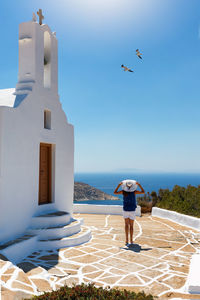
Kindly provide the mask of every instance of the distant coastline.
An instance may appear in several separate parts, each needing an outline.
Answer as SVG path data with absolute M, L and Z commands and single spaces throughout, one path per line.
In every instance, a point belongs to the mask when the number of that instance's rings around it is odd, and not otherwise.
M 114 201 L 115 200 L 119 200 L 119 198 L 112 195 L 106 193 L 92 186 L 82 182 L 74 182 L 74 202 L 84 201 L 89 201 L 104 200 L 102 201 L 110 200 Z
M 114 190 L 118 183 L 124 179 L 129 179 L 127 178 L 135 179 L 141 183 L 144 188 L 145 192 L 150 192 L 154 191 L 157 192 L 161 189 L 172 189 L 176 185 L 186 187 L 189 185 L 197 186 L 200 185 L 200 174 L 198 173 L 139 173 L 135 173 L 137 172 L 131 173 L 126 172 L 122 173 L 75 173 L 75 182 L 83 182 L 92 186 L 110 195 L 114 196 Z M 120 200 L 122 198 L 119 194 Z

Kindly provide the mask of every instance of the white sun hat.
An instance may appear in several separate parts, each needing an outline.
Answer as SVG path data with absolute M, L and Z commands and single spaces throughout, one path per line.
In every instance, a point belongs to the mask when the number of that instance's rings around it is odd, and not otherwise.
M 122 183 L 122 187 L 121 185 L 122 190 L 128 192 L 132 192 L 136 190 L 138 185 L 136 184 L 137 182 L 136 180 L 126 179 L 128 180 L 123 180 Z

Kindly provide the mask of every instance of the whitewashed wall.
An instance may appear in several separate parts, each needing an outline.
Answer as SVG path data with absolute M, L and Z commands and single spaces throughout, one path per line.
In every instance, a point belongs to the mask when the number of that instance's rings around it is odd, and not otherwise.
M 73 190 L 74 184 L 74 137 L 73 126 L 68 123 L 66 116 L 61 106 L 57 92 L 57 43 L 54 36 L 46 25 L 41 26 L 33 22 L 29 22 L 20 24 L 20 38 L 28 37 L 32 39 L 36 38 L 36 32 L 40 37 L 37 42 L 32 41 L 36 52 L 34 66 L 31 61 L 29 68 L 22 63 L 24 55 L 30 55 L 30 60 L 33 54 L 28 47 L 29 54 L 21 49 L 19 68 L 19 81 L 17 86 L 16 93 L 20 95 L 27 92 L 25 99 L 16 107 L 0 106 L 0 243 L 14 238 L 24 232 L 29 225 L 31 221 L 32 216 L 42 211 L 61 210 L 72 213 Z M 40 143 L 49 143 L 55 145 L 55 167 L 53 171 L 55 174 L 55 186 L 53 183 L 54 197 L 54 203 L 46 205 L 38 205 L 39 177 L 39 157 Z M 52 57 L 53 61 L 52 66 L 52 84 L 51 88 L 43 88 L 43 73 L 41 65 L 44 61 L 43 50 L 43 40 L 41 37 L 46 29 L 49 31 L 53 40 Z M 47 109 L 51 111 L 51 130 L 44 129 L 44 110 Z M 35 81 L 28 93 L 26 89 L 30 87 L 30 82 L 26 76 L 30 76 L 31 80 Z M 25 75 L 28 73 L 32 75 Z
M 96 214 L 105 214 L 118 215 L 122 215 L 123 211 L 123 209 L 121 205 L 103 205 L 85 204 L 74 204 L 73 207 L 73 212 L 76 213 Z M 141 216 L 141 207 L 139 206 L 137 206 L 136 212 L 136 216 Z
M 196 218 L 191 216 L 181 214 L 176 212 L 163 209 L 155 207 L 153 207 L 152 210 L 152 216 L 154 216 L 170 220 L 182 225 L 193 228 L 199 230 L 200 230 L 200 218 Z

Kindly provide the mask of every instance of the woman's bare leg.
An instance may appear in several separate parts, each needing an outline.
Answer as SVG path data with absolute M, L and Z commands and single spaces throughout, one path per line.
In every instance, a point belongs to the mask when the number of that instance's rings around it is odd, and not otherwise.
M 125 232 L 126 240 L 126 244 L 128 244 L 128 240 L 129 228 L 129 218 L 125 218 L 124 221 L 125 219 Z
M 132 245 L 133 241 L 133 230 L 134 220 L 129 219 L 130 233 L 130 242 Z

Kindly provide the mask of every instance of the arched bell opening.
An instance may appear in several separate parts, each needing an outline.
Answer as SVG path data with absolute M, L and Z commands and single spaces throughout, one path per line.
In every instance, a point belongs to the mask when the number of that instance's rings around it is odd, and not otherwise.
M 44 34 L 44 87 L 46 88 L 50 88 L 51 84 L 51 39 L 50 35 L 48 31 L 45 31 Z

